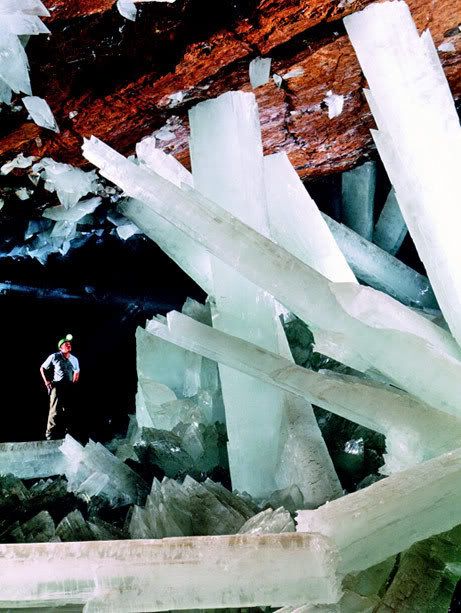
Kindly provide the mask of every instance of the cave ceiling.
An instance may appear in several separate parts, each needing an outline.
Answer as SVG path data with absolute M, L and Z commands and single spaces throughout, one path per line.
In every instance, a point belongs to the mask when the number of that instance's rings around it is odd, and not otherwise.
M 374 124 L 362 91 L 366 83 L 342 23 L 342 17 L 366 6 L 368 0 L 241 0 L 223 0 L 218 4 L 209 0 L 177 0 L 173 3 L 157 2 L 139 3 L 137 21 L 129 21 L 120 15 L 113 0 L 43 0 L 51 15 L 42 19 L 52 34 L 31 37 L 27 46 L 33 94 L 47 100 L 60 127 L 59 133 L 39 127 L 31 121 L 16 94 L 12 107 L 3 106 L 0 116 L 0 164 L 21 153 L 86 167 L 80 151 L 83 138 L 95 135 L 123 153 L 132 155 L 136 141 L 165 127 L 175 136 L 167 140 L 158 140 L 157 145 L 190 167 L 188 148 L 188 109 L 200 101 L 234 89 L 251 91 L 247 66 L 257 56 L 272 57 L 271 73 L 282 76 L 298 68 L 302 75 L 284 79 L 279 88 L 273 80 L 254 90 L 259 105 L 265 154 L 285 151 L 302 178 L 316 178 L 343 171 L 376 154 L 369 130 Z M 461 98 L 461 3 L 450 0 L 408 0 L 419 31 L 429 28 L 436 44 L 453 43 L 454 51 L 439 54 L 456 102 Z M 330 120 L 324 99 L 328 91 L 344 96 L 344 108 L 340 115 Z M 44 206 L 38 189 L 36 196 L 27 203 L 15 203 L 23 216 Z M 16 170 L 6 178 L 0 178 L 3 186 L 21 182 L 22 171 Z M 55 204 L 48 193 L 46 205 Z

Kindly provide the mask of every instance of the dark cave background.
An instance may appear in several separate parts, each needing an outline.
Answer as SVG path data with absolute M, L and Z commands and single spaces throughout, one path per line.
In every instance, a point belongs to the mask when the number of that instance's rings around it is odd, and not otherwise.
M 135 412 L 136 375 L 135 354 L 135 329 L 155 314 L 180 308 L 188 296 L 203 302 L 206 297 L 199 287 L 188 277 L 147 237 L 137 234 L 126 241 L 106 232 L 102 237 L 93 236 L 84 246 L 70 249 L 67 255 L 51 254 L 45 266 L 33 259 L 22 257 L 0 257 L 0 281 L 46 288 L 61 288 L 82 293 L 86 287 L 94 287 L 99 297 L 83 301 L 65 300 L 48 300 L 0 293 L 1 316 L 0 320 L 1 362 L 0 379 L 3 416 L 0 438 L 3 442 L 39 440 L 44 437 L 48 408 L 48 398 L 39 373 L 39 366 L 49 354 L 57 350 L 57 341 L 68 332 L 74 334 L 73 353 L 80 359 L 81 377 L 79 385 L 79 438 L 84 443 L 89 436 L 94 440 L 107 441 L 116 434 L 125 432 L 129 415 Z M 341 222 L 341 173 L 306 181 L 306 187 L 321 209 Z M 390 185 L 382 165 L 378 163 L 375 213 L 377 218 L 385 201 Z M 397 256 L 423 274 L 424 270 L 411 240 L 408 236 Z M 18 237 L 23 234 L 24 216 L 19 215 L 17 221 L 0 222 L 0 240 L 4 229 L 12 236 L 12 225 Z M 112 304 L 111 295 L 129 296 L 127 305 Z M 145 300 L 152 302 L 147 309 L 143 304 Z

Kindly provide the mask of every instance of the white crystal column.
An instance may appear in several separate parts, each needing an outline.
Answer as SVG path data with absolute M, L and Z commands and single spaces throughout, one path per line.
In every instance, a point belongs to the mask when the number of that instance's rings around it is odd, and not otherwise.
M 373 4 L 362 11 L 345 17 L 345 26 L 371 90 L 368 99 L 379 130 L 374 136 L 377 147 L 395 190 L 400 207 L 419 254 L 425 266 L 439 304 L 455 338 L 461 343 L 461 276 L 459 270 L 461 259 L 461 244 L 458 231 L 461 226 L 461 208 L 459 204 L 459 170 L 461 162 L 461 130 L 458 117 L 448 84 L 430 35 L 426 30 L 420 38 L 407 6 L 402 0 Z
M 448 530 L 461 523 L 461 450 L 457 449 L 382 480 L 370 486 L 327 504 L 315 511 L 300 511 L 297 517 L 298 531 L 317 532 L 329 537 L 338 547 L 341 557 L 340 569 L 345 573 L 363 570 L 409 547 L 416 542 Z
M 165 611 L 178 609 L 297 605 L 307 603 L 337 602 L 341 595 L 340 578 L 336 573 L 338 555 L 327 538 L 317 535 L 288 533 L 284 534 L 170 538 L 158 540 L 138 540 L 0 545 L 0 604 L 1 608 L 20 607 L 43 607 L 86 604 L 85 613 L 115 612 Z
M 362 355 L 362 360 L 378 370 L 400 387 L 441 410 L 461 416 L 461 367 L 459 347 L 446 332 L 386 295 L 371 289 L 350 283 L 332 283 L 279 246 L 241 222 L 216 204 L 192 189 L 181 190 L 155 173 L 148 173 L 97 139 L 93 137 L 83 147 L 85 157 L 100 167 L 101 174 L 121 187 L 128 193 L 167 219 L 202 245 L 211 253 L 233 267 L 248 279 L 264 288 L 309 325 L 338 334 L 354 353 Z
M 263 167 L 263 157 L 257 106 L 253 93 L 229 92 L 215 99 L 201 103 L 190 111 L 192 172 L 195 187 L 250 226 L 267 235 L 268 226 Z M 233 487 L 256 496 L 267 496 L 277 487 L 274 479 L 281 443 L 280 436 L 286 401 L 285 394 L 245 374 L 220 366 L 220 370 L 228 436 L 229 462 Z M 267 349 L 278 352 L 279 347 L 276 325 L 277 311 L 276 304 L 271 295 L 248 281 L 226 264 L 213 257 L 211 261 L 215 304 L 213 315 L 213 326 L 230 334 L 250 340 Z

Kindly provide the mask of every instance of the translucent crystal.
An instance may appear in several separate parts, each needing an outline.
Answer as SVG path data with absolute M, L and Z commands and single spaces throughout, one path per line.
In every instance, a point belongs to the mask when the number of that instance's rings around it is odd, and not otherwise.
M 129 20 L 134 21 L 136 20 L 137 10 L 135 4 L 129 0 L 117 0 L 116 7 L 117 5 L 117 9 L 122 16 Z
M 114 505 L 137 503 L 146 493 L 146 485 L 136 473 L 107 450 L 103 445 L 91 441 L 84 447 L 74 440 L 69 434 L 65 439 L 60 448 L 66 459 L 65 473 L 68 481 L 69 490 L 89 498 L 97 494 L 106 498 Z
M 376 167 L 374 162 L 366 162 L 365 164 L 342 174 L 342 219 L 347 226 L 366 239 L 371 240 L 373 233 L 373 228 L 374 224 L 373 220 L 375 188 L 376 180 Z
M 408 231 L 405 221 L 400 210 L 394 189 L 392 188 L 387 198 L 384 206 L 373 232 L 373 242 L 380 247 L 392 255 L 395 255 L 399 249 Z
M 268 219 L 261 137 L 255 95 L 241 92 L 229 92 L 215 99 L 201 103 L 190 111 L 191 141 L 191 156 L 194 184 L 204 194 L 214 199 L 251 226 L 266 235 L 270 232 Z M 272 490 L 288 485 L 284 479 L 282 484 L 274 480 L 282 473 L 277 470 L 277 450 L 281 449 L 289 424 L 288 409 L 291 399 L 288 395 L 272 390 L 266 385 L 247 376 L 230 371 L 224 366 L 220 366 L 220 371 L 229 440 L 229 461 L 233 486 L 257 496 L 269 495 Z M 278 306 L 270 295 L 248 281 L 237 272 L 213 257 L 211 265 L 213 280 L 213 326 L 228 333 L 256 342 L 260 345 L 274 351 L 288 351 L 283 331 L 277 328 Z M 309 475 L 304 471 L 296 473 L 299 465 L 293 465 L 288 472 L 303 491 L 309 491 Z M 325 498 L 331 498 L 336 492 L 326 487 Z M 328 467 L 328 455 L 325 448 L 325 460 Z M 245 317 L 236 317 L 236 313 L 243 313 Z M 333 477 L 324 483 L 333 483 Z
M 263 540 L 256 535 L 209 536 L 198 539 L 191 537 L 178 539 L 172 538 L 156 541 L 146 540 L 70 543 L 33 544 L 26 547 L 0 544 L 0 553 L 8 562 L 0 576 L 0 607 L 84 605 L 87 612 L 152 610 L 153 606 L 159 610 L 226 607 L 277 606 L 288 604 L 335 602 L 340 598 L 340 577 L 336 576 L 337 553 L 326 538 L 318 535 L 288 534 L 265 535 Z
M 0 168 L 0 172 L 5 175 L 15 168 L 26 168 L 31 166 L 32 162 L 38 159 L 34 156 L 24 157 L 23 153 L 19 153 L 14 159 L 7 162 Z
M 326 105 L 328 109 L 328 116 L 330 120 L 338 116 L 342 113 L 344 102 L 344 96 L 336 94 L 329 90 L 326 95 L 323 101 Z
M 17 93 L 22 92 L 32 95 L 28 70 L 29 66 L 27 57 L 23 47 L 17 36 L 5 29 L 0 24 L 0 79 L 12 90 Z
M 437 302 L 428 279 L 410 268 L 387 252 L 372 243 L 344 225 L 338 223 L 324 214 L 323 216 L 338 245 L 355 274 L 360 280 L 370 286 L 386 293 L 407 305 L 433 309 L 437 308 Z
M 345 25 L 371 90 L 367 98 L 379 129 L 373 133 L 379 153 L 395 190 L 399 205 L 420 257 L 424 264 L 439 304 L 455 338 L 461 343 L 461 281 L 458 268 L 461 252 L 459 237 L 455 229 L 461 225 L 461 213 L 458 203 L 458 174 L 461 155 L 461 128 L 453 99 L 435 47 L 428 31 L 419 36 L 407 5 L 403 2 L 386 2 L 376 4 L 345 18 Z
M 295 365 L 289 360 L 249 343 L 194 321 L 176 312 L 168 314 L 168 326 L 160 322 L 150 322 L 147 326 L 147 331 L 189 350 L 213 357 L 231 367 L 247 373 L 290 391 L 325 409 L 378 432 L 385 434 L 387 451 L 384 473 L 394 472 L 457 447 L 461 431 L 461 425 L 458 419 L 440 412 L 391 386 L 348 375 L 320 373 Z M 293 420 L 294 428 L 301 429 L 303 422 Z M 316 438 L 306 433 L 306 442 L 312 437 L 311 446 Z
M 45 189 L 52 192 L 56 191 L 58 197 L 62 205 L 67 208 L 71 208 L 85 195 L 96 190 L 96 176 L 94 171 L 89 172 L 85 172 L 68 164 L 59 163 L 49 158 L 44 158 L 32 167 L 35 172 L 41 171 L 41 175 L 45 182 Z
M 289 532 L 295 532 L 295 527 L 294 522 L 288 511 L 287 511 L 281 507 L 275 510 L 270 508 L 263 511 L 250 519 L 240 528 L 239 533 L 242 534 L 267 534 Z
M 461 500 L 461 450 L 457 449 L 382 480 L 368 487 L 331 502 L 314 511 L 300 511 L 297 516 L 297 531 L 314 531 L 329 537 L 336 543 L 341 554 L 340 568 L 346 572 L 363 570 L 407 548 L 418 541 L 452 528 L 460 523 L 461 517 L 455 512 Z
M 33 121 L 39 126 L 47 128 L 56 132 L 60 132 L 53 114 L 47 102 L 42 98 L 35 96 L 27 96 L 22 98 L 23 103 L 30 115 Z
M 85 200 L 81 200 L 73 206 L 69 208 L 62 205 L 48 208 L 43 211 L 42 216 L 45 218 L 57 221 L 77 222 L 81 220 L 84 216 L 94 212 L 101 203 L 101 197 L 95 197 Z
M 249 69 L 249 75 L 251 86 L 255 88 L 265 84 L 269 81 L 270 75 L 271 62 L 271 58 L 265 58 L 257 57 L 250 62 Z
M 350 284 L 333 284 L 268 239 L 241 222 L 195 190 L 181 190 L 161 177 L 144 171 L 96 139 L 84 143 L 84 155 L 100 167 L 103 175 L 116 183 L 132 196 L 142 200 L 144 205 L 165 216 L 179 228 L 250 280 L 272 293 L 281 303 L 311 326 L 341 335 L 349 348 L 363 360 L 400 386 L 441 410 L 460 416 L 461 381 L 461 367 L 459 350 L 448 334 L 389 297 L 372 289 Z M 429 382 L 427 375 L 427 363 L 431 364 L 432 376 Z M 187 218 L 183 213 L 187 207 Z
M 5 443 L 0 443 L 0 474 L 6 474 L 10 473 L 22 479 L 28 479 L 52 476 L 53 475 L 64 474 L 65 459 L 59 448 L 62 443 L 61 439 L 54 441 L 48 441 Z

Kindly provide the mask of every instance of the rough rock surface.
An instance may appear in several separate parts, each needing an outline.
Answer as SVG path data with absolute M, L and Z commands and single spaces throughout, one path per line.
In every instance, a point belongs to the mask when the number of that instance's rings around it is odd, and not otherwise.
M 295 68 L 302 68 L 305 74 L 282 81 L 280 89 L 272 80 L 255 90 L 260 109 L 265 154 L 285 150 L 301 176 L 316 176 L 350 168 L 373 150 L 369 129 L 374 124 L 362 93 L 365 81 L 342 24 L 342 17 L 365 6 L 369 0 L 255 0 L 223 1 L 218 12 L 212 0 L 178 0 L 172 4 L 151 2 L 139 5 L 137 22 L 126 21 L 117 11 L 114 0 L 44 0 L 52 15 L 44 20 L 53 36 L 32 37 L 27 47 L 34 95 L 46 98 L 62 131 L 57 135 L 32 123 L 24 110 L 5 111 L 0 114 L 0 158 L 7 159 L 19 153 L 53 156 L 56 160 L 83 165 L 80 148 L 83 137 L 93 134 L 125 153 L 133 153 L 134 142 L 167 124 L 175 138 L 159 141 L 159 145 L 189 166 L 187 109 L 198 101 L 232 89 L 250 90 L 248 63 L 261 54 L 272 58 L 272 73 L 283 75 Z M 461 4 L 446 0 L 409 0 L 409 5 L 420 32 L 429 27 L 436 45 L 452 41 L 456 51 L 439 53 L 456 100 L 461 97 Z M 331 120 L 324 99 L 328 90 L 344 96 L 344 111 Z M 178 92 L 185 93 L 182 100 L 169 97 Z

